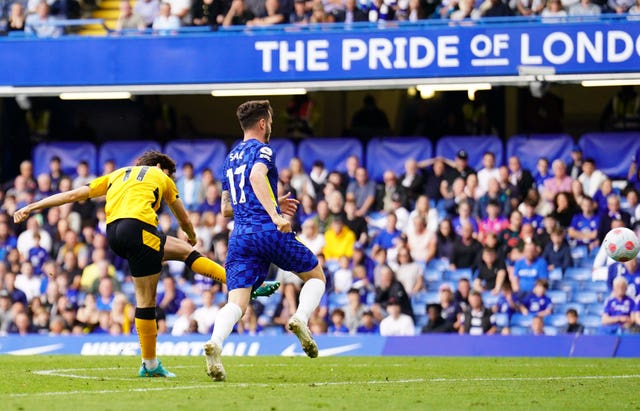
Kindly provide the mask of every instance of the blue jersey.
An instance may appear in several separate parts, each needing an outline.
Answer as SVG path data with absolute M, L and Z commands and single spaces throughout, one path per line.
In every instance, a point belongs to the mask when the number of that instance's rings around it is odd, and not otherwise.
M 38 275 L 42 274 L 42 267 L 44 263 L 49 257 L 47 252 L 44 248 L 40 247 L 34 247 L 28 250 L 28 260 L 32 265 L 34 272 L 34 274 Z
M 575 215 L 572 219 L 570 227 L 580 232 L 597 232 L 599 226 L 600 218 L 597 214 L 587 218 L 584 214 L 580 213 Z M 583 245 L 588 245 L 589 241 L 578 240 L 576 244 Z
M 498 313 L 507 314 L 510 318 L 515 312 L 514 308 L 511 305 L 504 294 L 501 293 L 498 298 L 496 304 Z M 512 299 L 513 303 L 517 305 L 518 301 L 516 295 L 512 293 Z
M 540 279 L 547 279 L 548 277 L 547 263 L 543 258 L 539 257 L 530 264 L 523 258 L 517 261 L 514 266 L 514 274 L 518 277 L 520 285 L 520 292 L 531 292 L 535 286 L 535 282 Z
M 541 215 L 535 214 L 533 216 L 529 217 L 523 216 L 522 219 L 522 225 L 529 224 L 533 227 L 535 231 L 541 230 L 544 228 L 543 223 L 544 218 Z
M 628 284 L 627 289 L 627 295 L 634 298 L 640 295 L 640 270 L 634 273 L 630 273 L 627 268 L 624 264 L 619 262 L 612 264 L 608 267 L 608 274 L 607 281 L 608 289 L 611 291 L 613 287 L 613 282 L 617 276 L 621 276 L 626 279 Z
M 241 143 L 231 150 L 225 161 L 223 171 L 225 177 L 222 183 L 222 188 L 230 193 L 231 201 L 234 213 L 234 234 L 245 234 L 276 230 L 277 228 L 256 196 L 250 183 L 250 174 L 254 164 L 263 163 L 268 169 L 267 178 L 272 197 L 278 213 L 280 212 L 276 197 L 277 189 L 278 174 L 275 164 L 275 154 L 270 146 L 254 139 L 252 139 Z
M 630 316 L 635 308 L 635 304 L 634 300 L 627 296 L 624 296 L 621 300 L 613 296 L 608 298 L 605 302 L 603 312 L 610 316 Z
M 547 295 L 540 296 L 536 296 L 534 293 L 530 294 L 524 299 L 523 304 L 526 307 L 530 314 L 536 314 L 543 311 L 547 310 L 552 304 L 551 300 Z

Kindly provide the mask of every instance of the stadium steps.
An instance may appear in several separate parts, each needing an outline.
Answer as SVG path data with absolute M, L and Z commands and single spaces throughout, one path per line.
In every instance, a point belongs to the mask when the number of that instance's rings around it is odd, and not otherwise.
M 119 0 L 104 0 L 100 2 L 100 7 L 91 13 L 91 18 L 103 18 L 108 28 L 114 28 L 119 14 Z M 88 25 L 82 27 L 78 34 L 89 36 L 103 36 L 107 34 L 107 32 L 102 25 Z

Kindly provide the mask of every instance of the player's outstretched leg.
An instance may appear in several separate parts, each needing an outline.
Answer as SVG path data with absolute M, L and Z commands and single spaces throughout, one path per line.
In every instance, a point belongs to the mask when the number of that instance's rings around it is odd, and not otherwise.
M 276 281 L 265 281 L 261 286 L 252 291 L 251 295 L 251 299 L 255 299 L 255 298 L 264 296 L 265 297 L 270 296 L 278 290 L 280 286 L 280 282 Z
M 221 359 L 222 348 L 219 344 L 214 342 L 210 340 L 204 344 L 204 350 L 206 359 L 207 369 L 207 374 L 215 381 L 224 381 L 226 378 L 226 373 L 223 365 Z
M 309 327 L 299 318 L 294 314 L 290 319 L 288 323 L 288 329 L 296 335 L 299 340 L 304 351 L 310 358 L 316 358 L 318 355 L 318 347 L 316 343 L 311 334 Z
M 311 358 L 316 358 L 318 355 L 318 348 L 316 343 L 312 336 L 307 324 L 310 316 L 318 306 L 325 290 L 325 278 L 321 268 L 318 264 L 313 270 L 307 273 L 301 273 L 300 275 L 305 281 L 300 293 L 299 304 L 296 312 L 291 318 L 288 323 L 288 329 L 296 335 L 300 342 L 305 353 Z

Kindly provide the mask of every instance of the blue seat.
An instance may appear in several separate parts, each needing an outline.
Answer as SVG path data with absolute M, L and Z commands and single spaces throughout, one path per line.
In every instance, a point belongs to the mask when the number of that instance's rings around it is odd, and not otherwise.
M 553 304 L 563 304 L 567 302 L 568 300 L 567 292 L 560 290 L 548 290 L 546 294 L 551 300 Z
M 590 268 L 580 267 L 568 267 L 565 273 L 565 279 L 567 280 L 584 281 L 591 280 L 592 274 Z
M 71 176 L 76 176 L 76 165 L 81 161 L 86 161 L 89 166 L 90 173 L 97 175 L 101 172 L 97 162 L 97 150 L 94 144 L 89 142 L 47 142 L 40 143 L 34 147 L 32 154 L 33 172 L 36 177 L 40 174 L 45 173 L 49 174 L 49 162 L 55 156 L 60 157 L 61 167 L 65 174 Z
M 347 293 L 330 293 L 328 301 L 330 309 L 334 308 L 338 308 L 343 306 L 347 304 L 348 300 Z
M 197 175 L 203 172 L 206 168 L 210 168 L 218 180 L 223 179 L 222 170 L 227 150 L 225 143 L 218 140 L 180 140 L 168 142 L 165 147 L 165 152 L 176 161 L 177 168 L 176 173 L 176 179 L 182 176 L 182 166 L 185 162 L 189 162 L 193 165 L 194 173 Z
M 588 133 L 583 135 L 579 140 L 579 144 L 583 151 L 585 157 L 591 157 L 595 159 L 597 168 L 611 178 L 626 178 L 629 166 L 633 158 L 640 149 L 640 133 L 636 132 L 617 132 L 615 133 Z M 610 143 L 615 140 L 615 144 Z
M 549 281 L 561 281 L 563 278 L 563 273 L 561 268 L 556 268 L 549 272 Z
M 580 283 L 573 280 L 564 280 L 562 281 L 552 281 L 550 284 L 550 290 L 558 290 L 563 291 L 570 295 L 574 292 L 580 289 Z
M 443 277 L 443 273 L 441 271 L 433 269 L 427 268 L 424 271 L 424 280 L 430 283 L 442 281 Z
M 439 297 L 439 293 L 436 291 L 429 291 L 425 293 L 424 301 L 425 304 L 435 304 L 440 302 Z
M 346 171 L 346 160 L 349 156 L 354 155 L 358 157 L 362 165 L 364 165 L 362 142 L 354 138 L 323 138 L 321 139 L 305 139 L 300 142 L 298 148 L 298 156 L 302 160 L 305 170 L 309 171 L 316 160 L 323 160 L 326 170 L 343 172 Z
M 412 302 L 412 309 L 415 317 L 416 316 L 423 315 L 426 313 L 426 304 L 420 303 Z
M 516 336 L 529 335 L 532 333 L 531 332 L 530 328 L 526 327 L 518 326 L 514 326 L 510 327 L 510 334 Z
M 520 135 L 511 136 L 506 143 L 506 157 L 517 156 L 520 160 L 523 168 L 535 171 L 538 158 L 545 157 L 551 162 L 556 159 L 563 159 L 566 163 L 571 159 L 570 155 L 574 143 L 572 137 L 566 134 L 533 134 L 528 136 Z
M 528 328 L 530 327 L 533 319 L 533 315 L 525 315 L 518 313 L 514 313 L 511 319 L 511 323 L 515 326 L 523 327 Z
M 603 311 L 604 305 L 601 303 L 592 303 L 586 306 L 586 314 L 593 315 L 601 315 Z
M 588 291 L 593 291 L 599 293 L 609 293 L 610 291 L 609 289 L 606 281 L 592 281 L 590 282 L 585 282 L 583 285 L 583 290 Z
M 572 296 L 572 300 L 579 303 L 584 304 L 590 304 L 598 302 L 598 293 L 591 291 L 580 291 L 576 293 Z
M 471 269 L 467 268 L 460 268 L 458 269 L 445 271 L 444 276 L 445 280 L 456 282 L 460 280 L 461 279 L 465 278 L 470 280 L 472 277 L 472 273 Z
M 443 272 L 449 269 L 449 262 L 443 259 L 433 259 L 427 263 L 427 268 Z
M 580 319 L 580 323 L 582 323 L 585 327 L 592 328 L 596 328 L 601 326 L 602 325 L 601 316 L 597 315 L 587 315 L 581 318 Z
M 101 145 L 98 151 L 98 163 L 100 166 L 109 160 L 114 161 L 116 168 L 127 166 L 134 165 L 136 161 L 145 151 L 154 150 L 161 151 L 161 146 L 157 142 L 151 141 L 115 141 L 111 142 L 106 142 Z
M 563 327 L 567 325 L 567 322 L 566 315 L 562 314 L 553 314 L 544 318 L 544 321 L 545 325 L 549 326 L 558 327 Z
M 544 333 L 545 335 L 552 336 L 558 335 L 561 331 L 558 327 L 552 326 L 545 326 L 543 327 Z
M 566 314 L 566 310 L 572 309 L 576 310 L 579 316 L 585 314 L 586 310 L 585 306 L 583 304 L 577 303 L 565 303 L 567 304 L 562 304 L 554 305 L 554 309 L 553 310 L 554 314 Z
M 482 169 L 482 158 L 485 152 L 489 151 L 494 153 L 496 160 L 496 166 L 502 165 L 504 157 L 504 149 L 502 141 L 497 136 L 443 136 L 438 141 L 436 145 L 436 155 L 447 158 L 453 159 L 459 150 L 463 150 L 467 151 L 468 157 L 468 162 L 470 166 L 477 170 Z
M 499 297 L 498 295 L 494 295 L 489 291 L 487 291 L 482 293 L 482 297 L 483 303 L 485 307 L 490 307 L 494 306 L 497 302 Z
M 495 313 L 493 316 L 496 326 L 500 328 L 509 327 L 510 325 L 510 319 L 508 314 L 502 313 Z
M 372 139 L 367 143 L 366 152 L 366 165 L 370 178 L 378 182 L 382 182 L 383 173 L 388 170 L 394 171 L 399 176 L 404 173 L 404 163 L 409 159 L 419 160 L 432 158 L 432 146 L 430 140 L 423 137 L 401 137 L 383 138 L 377 137 Z

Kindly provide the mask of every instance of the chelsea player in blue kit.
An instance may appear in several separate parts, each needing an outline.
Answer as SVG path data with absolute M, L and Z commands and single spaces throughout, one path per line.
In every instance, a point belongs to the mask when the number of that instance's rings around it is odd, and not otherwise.
M 236 114 L 244 134 L 244 140 L 228 154 L 224 166 L 223 192 L 221 197 L 222 209 L 225 216 L 234 217 L 234 227 L 229 240 L 228 254 L 225 267 L 227 274 L 228 302 L 218 313 L 211 338 L 204 346 L 208 375 L 215 381 L 225 381 L 226 373 L 221 361 L 222 344 L 244 313 L 249 302 L 252 288 L 264 281 L 271 262 L 284 270 L 294 272 L 304 281 L 297 310 L 288 323 L 288 329 L 297 336 L 306 354 L 313 359 L 318 356 L 318 348 L 307 325 L 310 316 L 319 304 L 325 289 L 325 276 L 316 256 L 298 240 L 292 231 L 291 224 L 281 213 L 294 215 L 299 201 L 284 196 L 276 198 L 278 173 L 275 164 L 275 154 L 269 145 L 273 112 L 268 100 L 246 102 L 238 107 Z

